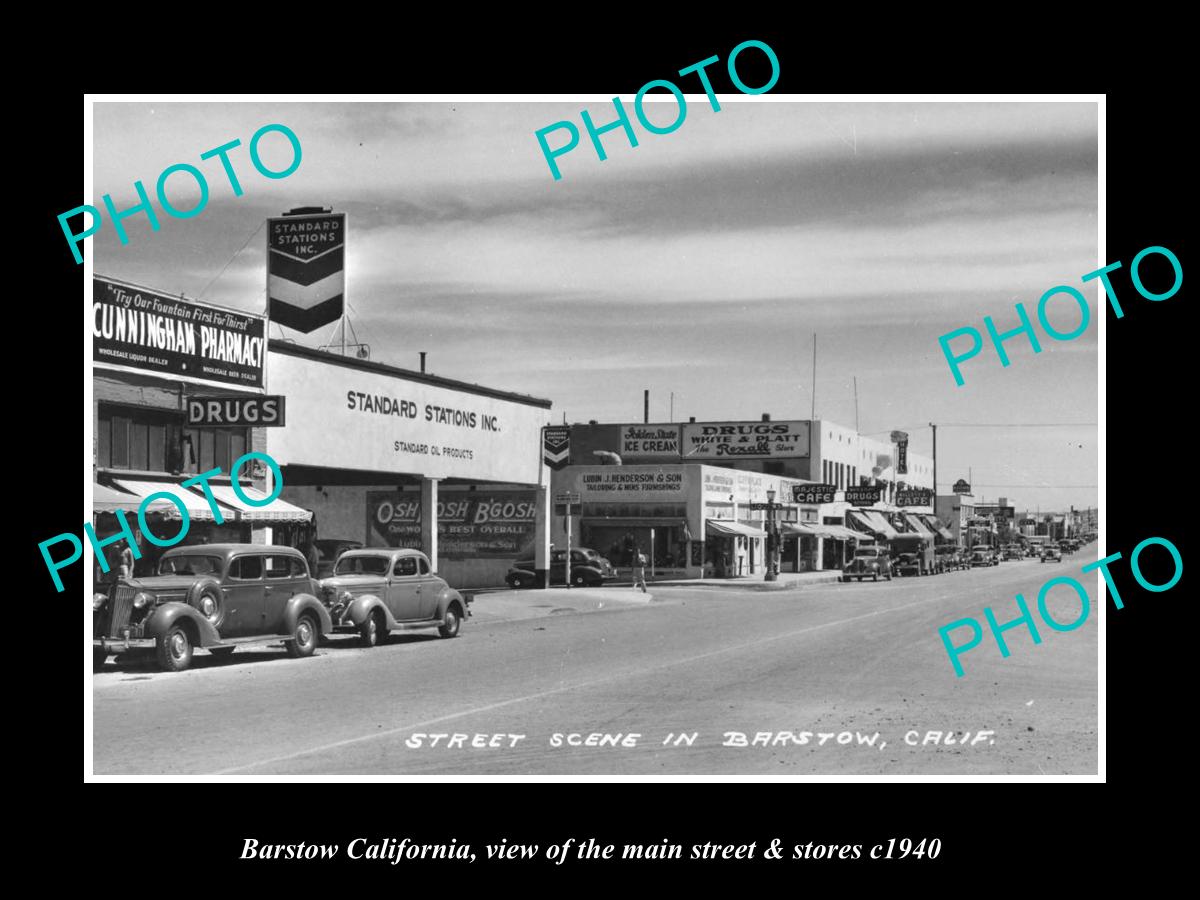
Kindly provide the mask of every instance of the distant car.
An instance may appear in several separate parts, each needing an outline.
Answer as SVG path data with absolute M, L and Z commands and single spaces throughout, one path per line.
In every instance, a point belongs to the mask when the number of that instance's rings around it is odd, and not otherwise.
M 139 647 L 154 647 L 159 664 L 164 670 L 177 672 L 189 668 L 195 647 L 202 647 L 218 657 L 231 654 L 238 645 L 284 640 L 288 656 L 301 657 L 312 655 L 320 637 L 333 629 L 329 614 L 318 599 L 318 590 L 302 553 L 292 547 L 246 544 L 180 545 L 167 550 L 158 562 L 156 575 L 122 580 L 112 585 L 107 594 L 97 594 L 93 601 L 93 664 L 99 669 L 109 654 Z
M 990 545 L 979 544 L 972 547 L 970 553 L 970 567 L 983 566 L 994 566 L 999 565 L 999 559 L 996 553 Z
M 600 586 L 616 577 L 616 572 L 609 560 L 591 548 L 574 548 L 571 552 L 571 584 L 576 587 L 591 586 Z M 511 588 L 531 588 L 538 584 L 535 559 L 530 558 L 515 561 L 506 574 L 505 581 Z M 550 558 L 550 584 L 566 584 L 566 550 L 552 550 Z
M 1042 550 L 1040 558 L 1041 562 L 1053 561 L 1058 562 L 1062 562 L 1062 553 L 1058 547 L 1051 545 L 1047 545 Z
M 332 574 L 338 557 L 347 550 L 363 548 L 364 544 L 360 541 L 340 539 L 320 539 L 314 542 L 318 555 L 318 565 L 315 577 L 319 579 L 327 577 Z
M 935 548 L 935 572 L 942 573 L 962 568 L 959 558 L 957 548 L 945 545 Z
M 320 581 L 321 596 L 327 607 L 336 633 L 357 633 L 363 646 L 372 647 L 385 641 L 388 634 L 395 629 L 437 628 L 443 638 L 457 637 L 462 621 L 469 616 L 469 601 L 443 579 L 432 572 L 428 557 L 419 550 L 404 548 L 366 549 L 347 550 L 338 558 L 333 575 Z
M 860 582 L 866 577 L 870 577 L 874 581 L 878 581 L 881 576 L 890 581 L 892 576 L 890 556 L 887 549 L 871 546 L 869 547 L 860 547 L 855 551 L 855 555 L 843 570 L 842 581 L 856 580 Z
M 1008 545 L 1004 551 L 1004 560 L 1020 560 L 1023 555 L 1020 547 L 1016 545 Z
M 920 557 L 917 553 L 905 552 L 897 555 L 892 564 L 892 574 L 899 576 L 910 575 L 921 576 L 921 562 Z

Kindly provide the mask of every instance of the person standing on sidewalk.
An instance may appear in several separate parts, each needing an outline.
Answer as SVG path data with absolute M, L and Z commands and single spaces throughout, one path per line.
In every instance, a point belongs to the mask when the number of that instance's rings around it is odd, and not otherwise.
M 639 547 L 635 544 L 633 548 L 633 586 L 641 589 L 643 593 L 647 592 L 647 588 L 645 578 L 645 566 L 648 560 Z

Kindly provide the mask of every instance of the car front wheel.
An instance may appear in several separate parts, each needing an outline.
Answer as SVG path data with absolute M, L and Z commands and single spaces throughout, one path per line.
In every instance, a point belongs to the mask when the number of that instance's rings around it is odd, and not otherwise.
M 443 619 L 443 623 L 439 628 L 439 633 L 442 638 L 452 638 L 458 635 L 461 621 L 459 611 L 456 605 L 452 604 L 448 606 Z
M 156 643 L 156 655 L 161 668 L 167 671 L 178 672 L 187 669 L 190 664 L 192 656 L 192 643 L 185 628 L 179 625 L 175 625 L 162 637 Z
M 380 644 L 386 631 L 386 625 L 382 613 L 376 610 L 364 621 L 359 630 L 360 642 L 363 647 L 370 648 Z
M 296 658 L 311 656 L 315 649 L 318 641 L 319 631 L 316 621 L 311 614 L 305 613 L 299 617 L 294 634 L 293 639 L 286 642 L 286 650 L 289 657 Z

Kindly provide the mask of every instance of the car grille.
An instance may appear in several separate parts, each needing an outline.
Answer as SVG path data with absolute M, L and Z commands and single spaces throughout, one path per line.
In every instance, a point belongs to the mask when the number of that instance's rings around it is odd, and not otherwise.
M 132 607 L 133 598 L 137 592 L 135 588 L 118 585 L 113 590 L 108 604 L 109 612 L 107 627 L 105 630 L 108 636 L 119 636 L 124 628 L 128 626 Z

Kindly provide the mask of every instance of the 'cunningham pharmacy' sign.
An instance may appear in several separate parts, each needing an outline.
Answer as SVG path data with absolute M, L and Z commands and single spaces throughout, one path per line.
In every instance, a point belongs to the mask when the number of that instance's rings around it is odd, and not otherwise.
M 266 352 L 265 317 L 175 298 L 157 292 L 96 277 L 93 281 L 93 363 L 99 366 L 138 371 L 178 380 L 262 390 L 264 386 L 264 367 Z

